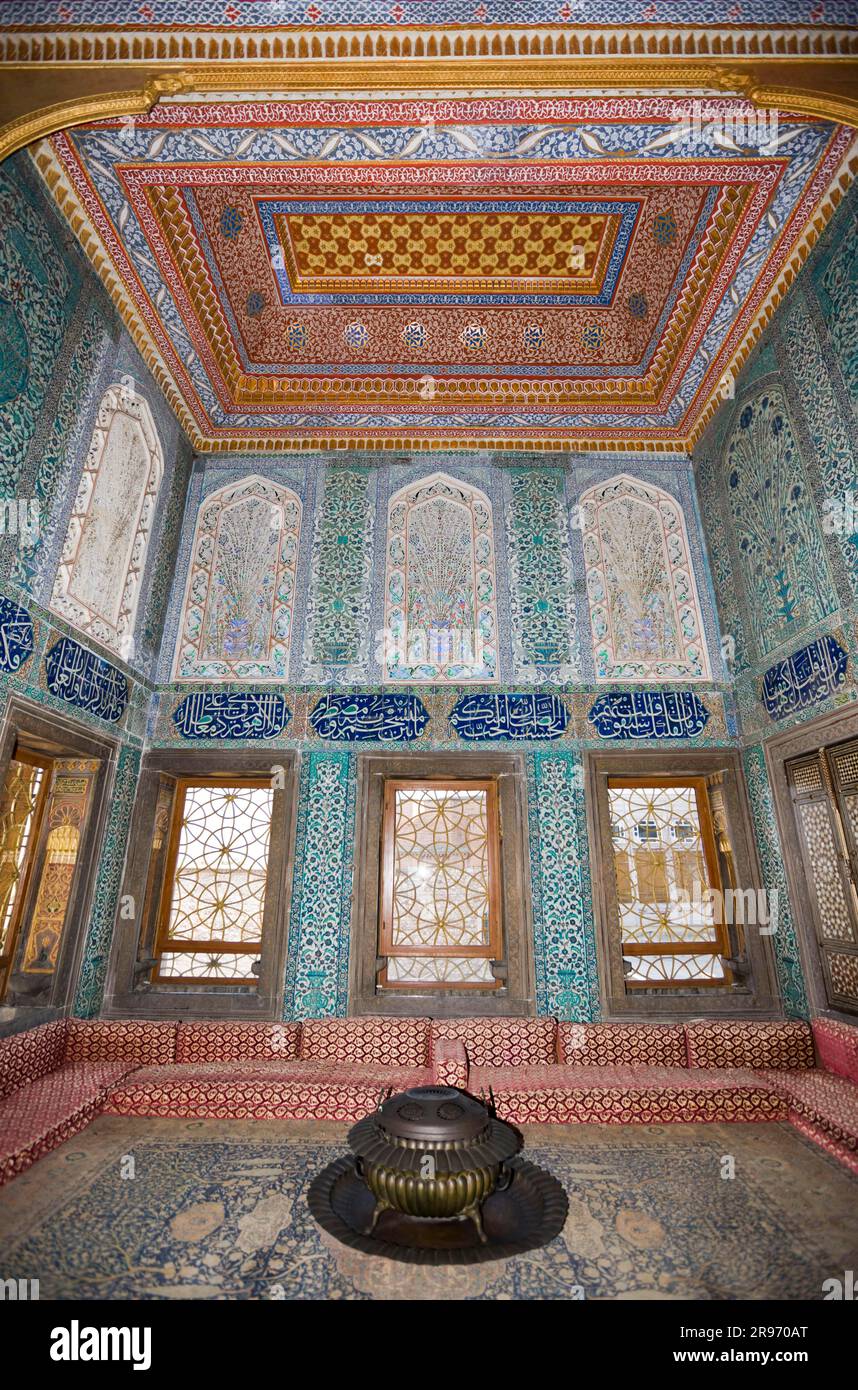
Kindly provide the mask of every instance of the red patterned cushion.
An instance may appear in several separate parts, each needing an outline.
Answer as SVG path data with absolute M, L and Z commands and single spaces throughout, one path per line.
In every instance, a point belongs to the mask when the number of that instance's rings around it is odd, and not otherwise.
M 178 1023 L 175 1058 L 178 1063 L 218 1061 L 237 1061 L 259 1059 L 293 1059 L 299 1056 L 300 1023 L 208 1021 Z
M 708 1073 L 670 1067 L 557 1067 L 479 1068 L 470 1070 L 469 1092 L 488 1098 L 491 1090 L 499 1117 L 515 1123 L 650 1123 L 775 1120 L 787 1118 L 787 1104 L 766 1081 L 747 1069 Z
M 704 1020 L 687 1023 L 685 1027 L 688 1066 L 695 1068 L 747 1067 L 773 1069 L 813 1068 L 814 1064 L 813 1041 L 809 1025 L 800 1021 L 769 1022 Z
M 300 1055 L 302 1059 L 320 1058 L 385 1066 L 426 1067 L 429 1063 L 429 1018 L 397 1018 L 373 1016 L 356 1017 L 304 1021 L 301 1028 Z
M 469 1073 L 467 1054 L 463 1043 L 458 1040 L 440 1038 L 435 1041 L 433 1048 L 433 1079 L 436 1084 L 453 1087 L 462 1090 L 467 1090 Z
M 367 1068 L 343 1068 L 322 1078 L 266 1076 L 255 1069 L 228 1078 L 199 1073 L 204 1063 L 199 1065 L 152 1069 L 161 1074 L 146 1080 L 146 1073 L 136 1072 L 115 1091 L 104 1107 L 107 1115 L 164 1115 L 214 1119 L 357 1120 L 377 1109 L 389 1087 L 403 1091 L 410 1086 L 426 1086 L 432 1079 L 427 1069 L 389 1068 L 383 1076 L 367 1076 Z
M 639 1065 L 687 1067 L 684 1027 L 680 1024 L 671 1025 L 636 1023 L 576 1024 L 560 1022 L 558 1026 L 558 1057 L 560 1062 L 573 1066 L 611 1066 L 629 1064 Z
M 23 1171 L 39 1158 L 84 1128 L 100 1111 L 106 1098 L 116 1081 L 126 1073 L 127 1066 L 87 1064 L 66 1065 L 22 1087 L 0 1103 L 0 1185 Z
M 852 1082 L 831 1073 L 818 1070 L 803 1070 L 795 1072 L 764 1072 L 760 1073 L 789 1103 L 791 1108 L 810 1121 L 823 1126 L 832 1138 L 852 1150 L 858 1150 L 858 1088 Z
M 833 1138 L 825 1127 L 808 1120 L 798 1112 L 791 1110 L 789 1114 L 789 1120 L 799 1132 L 819 1146 L 858 1176 L 858 1153 Z
M 160 1086 L 115 1092 L 103 1109 L 106 1114 L 162 1117 L 197 1118 L 331 1120 L 352 1123 L 377 1109 L 378 1095 L 371 1087 L 358 1088 L 326 1087 L 318 1084 L 266 1085 L 257 1082 L 235 1083 L 220 1087 L 206 1083 L 191 1084 L 177 1081 Z
M 141 1068 L 131 1072 L 124 1089 L 168 1082 L 214 1082 L 225 1085 L 258 1082 L 265 1084 L 319 1083 L 346 1086 L 372 1086 L 376 1095 L 389 1089 L 402 1090 L 412 1086 L 432 1084 L 432 1073 L 428 1067 L 393 1067 L 361 1063 L 332 1061 L 327 1059 L 289 1060 L 261 1060 L 233 1063 L 219 1061 L 186 1063 Z
M 464 1044 L 470 1066 L 487 1067 L 550 1064 L 556 1062 L 556 1019 L 549 1017 L 507 1018 L 473 1018 L 432 1020 L 432 1049 L 440 1039 L 459 1040 Z
M 838 1021 L 819 1018 L 813 1021 L 812 1028 L 814 1039 L 821 1063 L 825 1070 L 847 1078 L 858 1085 L 858 1028 Z
M 69 1023 L 65 1055 L 65 1061 L 83 1061 L 128 1062 L 141 1066 L 173 1062 L 175 1055 L 177 1023 L 134 1020 L 83 1020 L 71 1018 Z
M 47 1075 L 62 1063 L 66 1033 L 66 1020 L 61 1019 L 0 1039 L 0 1098 L 7 1096 L 23 1085 Z

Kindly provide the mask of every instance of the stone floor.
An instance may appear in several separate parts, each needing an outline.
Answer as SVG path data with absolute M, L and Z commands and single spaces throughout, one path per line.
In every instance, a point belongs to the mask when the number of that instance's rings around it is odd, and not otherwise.
M 317 1171 L 344 1150 L 347 1126 L 320 1123 L 157 1120 L 104 1117 L 0 1191 L 0 1278 L 38 1279 L 42 1299 L 536 1299 L 821 1299 L 823 1280 L 858 1267 L 858 1181 L 786 1125 L 532 1126 L 525 1131 L 526 1154 L 562 1180 L 570 1200 L 564 1233 L 541 1250 L 487 1265 L 430 1269 L 373 1258 L 341 1246 L 317 1227 L 305 1204 L 306 1187 Z

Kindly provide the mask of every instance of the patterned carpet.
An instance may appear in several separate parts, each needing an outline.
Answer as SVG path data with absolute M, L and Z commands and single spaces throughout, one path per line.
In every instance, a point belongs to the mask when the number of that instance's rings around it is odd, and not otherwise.
M 570 1212 L 563 1234 L 542 1250 L 484 1266 L 429 1270 L 370 1257 L 347 1249 L 319 1230 L 306 1208 L 305 1191 L 313 1175 L 345 1148 L 346 1126 L 287 1122 L 158 1121 L 104 1117 L 0 1192 L 0 1277 L 39 1278 L 41 1298 L 128 1299 L 683 1299 L 821 1299 L 823 1279 L 858 1267 L 858 1181 L 785 1125 L 621 1127 L 530 1127 L 525 1135 L 527 1156 L 561 1178 L 570 1199 Z M 735 1177 L 722 1178 L 725 1155 L 734 1158 Z

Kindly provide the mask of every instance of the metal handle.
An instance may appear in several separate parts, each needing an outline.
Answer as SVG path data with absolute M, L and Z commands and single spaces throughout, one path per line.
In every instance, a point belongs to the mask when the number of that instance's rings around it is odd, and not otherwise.
M 502 1192 L 508 1190 L 513 1180 L 515 1174 L 513 1169 L 507 1167 L 503 1162 L 500 1166 L 498 1176 L 494 1190 Z

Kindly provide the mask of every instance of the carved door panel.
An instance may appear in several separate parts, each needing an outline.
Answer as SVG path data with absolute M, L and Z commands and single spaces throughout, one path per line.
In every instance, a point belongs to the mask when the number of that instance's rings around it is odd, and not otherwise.
M 815 931 L 829 1004 L 839 1009 L 858 1012 L 858 894 L 855 889 L 858 872 L 858 741 L 815 752 L 787 764 L 787 773 L 796 820 Z

